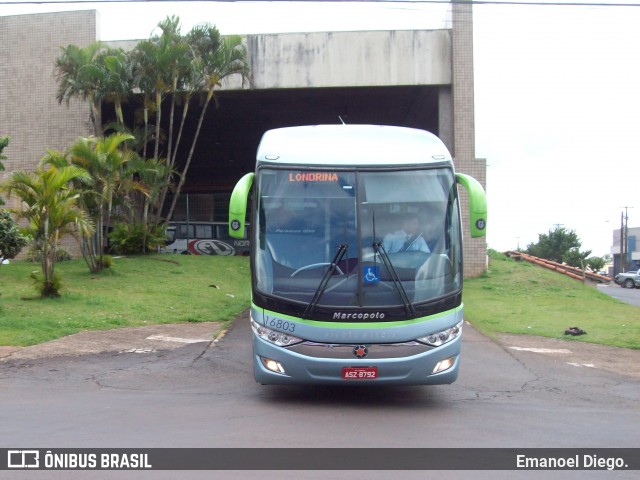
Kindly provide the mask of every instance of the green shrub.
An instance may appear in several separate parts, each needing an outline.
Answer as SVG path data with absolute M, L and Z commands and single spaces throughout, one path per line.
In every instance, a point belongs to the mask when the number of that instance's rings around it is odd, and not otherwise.
M 150 252 L 155 252 L 159 246 L 164 245 L 166 237 L 166 232 L 163 225 L 147 225 L 145 248 L 143 249 L 144 228 L 142 224 L 130 224 L 120 223 L 115 225 L 113 229 L 109 234 L 110 247 L 113 252 L 119 254 L 138 254 Z
M 98 259 L 98 262 L 101 263 L 102 269 L 106 269 L 111 268 L 113 264 L 113 260 L 111 256 L 107 255 L 103 255 L 102 259 Z
M 42 252 L 40 248 L 33 243 L 26 249 L 26 259 L 32 262 L 37 263 L 42 262 Z M 68 261 L 72 259 L 72 256 L 68 250 L 63 247 L 58 246 L 56 250 L 56 254 L 55 261 L 57 262 Z
M 27 243 L 27 238 L 21 233 L 19 228 L 12 218 L 8 211 L 0 210 L 0 258 L 5 259 L 13 259 Z
M 56 273 L 54 273 L 52 279 L 47 283 L 42 273 L 35 271 L 31 273 L 30 277 L 36 290 L 39 294 L 41 298 L 55 298 L 60 297 L 60 293 L 62 286 L 60 278 Z

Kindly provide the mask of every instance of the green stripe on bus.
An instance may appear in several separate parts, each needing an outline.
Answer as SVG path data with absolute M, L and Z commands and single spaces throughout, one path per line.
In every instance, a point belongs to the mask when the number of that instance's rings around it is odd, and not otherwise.
M 265 315 L 273 315 L 288 320 L 312 326 L 316 326 L 326 328 L 337 328 L 341 329 L 358 328 L 384 328 L 411 325 L 421 323 L 445 316 L 454 314 L 463 310 L 463 304 L 453 309 L 442 312 L 432 315 L 415 319 L 411 319 L 399 321 L 381 322 L 349 322 L 327 321 L 308 320 L 280 313 L 267 310 L 252 304 L 252 307 L 263 310 Z M 326 325 L 331 323 L 331 326 Z

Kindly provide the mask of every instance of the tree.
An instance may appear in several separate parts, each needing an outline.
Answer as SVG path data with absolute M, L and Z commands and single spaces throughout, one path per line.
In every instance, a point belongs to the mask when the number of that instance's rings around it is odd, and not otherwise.
M 169 69 L 169 76 L 170 82 L 168 92 L 171 96 L 171 102 L 169 118 L 169 128 L 167 138 L 167 167 L 172 169 L 175 159 L 175 154 L 173 150 L 173 137 L 175 109 L 179 93 L 184 91 L 188 93 L 182 96 L 185 103 L 184 111 L 188 112 L 188 104 L 193 91 L 189 86 L 189 80 L 192 74 L 192 62 L 193 52 L 180 32 L 179 17 L 172 16 L 157 24 L 163 34 L 159 37 L 160 49 L 166 57 Z M 177 153 L 178 144 L 176 144 L 175 149 Z
M 3 136 L 4 137 L 0 137 L 0 171 L 4 171 L 4 166 L 2 162 L 2 160 L 6 160 L 7 158 L 3 153 L 4 148 L 8 146 L 9 142 L 9 137 Z
M 25 230 L 31 237 L 42 254 L 42 269 L 43 277 L 40 287 L 41 297 L 59 297 L 59 288 L 55 270 L 56 251 L 62 234 L 89 235 L 93 230 L 93 225 L 85 211 L 80 208 L 78 202 L 81 193 L 71 185 L 74 180 L 90 180 L 87 172 L 74 166 L 55 167 L 51 166 L 45 170 L 42 166 L 35 172 L 16 171 L 12 174 L 10 180 L 2 186 L 9 196 L 15 195 L 22 201 L 21 208 L 13 212 L 28 223 Z
M 579 250 L 581 246 L 581 242 L 576 234 L 573 230 L 569 231 L 563 227 L 558 226 L 553 230 L 549 230 L 548 234 L 540 234 L 538 243 L 530 243 L 525 252 L 531 255 L 560 263 L 566 263 L 573 266 L 580 266 L 580 259 L 584 260 L 590 255 L 591 251 L 581 253 Z
M 249 67 L 247 59 L 247 52 L 240 36 L 229 36 L 223 37 L 215 26 L 208 24 L 194 26 L 187 36 L 187 42 L 194 52 L 194 69 L 193 73 L 196 87 L 206 95 L 189 152 L 181 173 L 165 223 L 171 218 L 184 183 L 195 149 L 208 106 L 214 97 L 216 89 L 222 86 L 223 82 L 230 77 L 240 75 L 243 86 L 249 75 Z
M 0 171 L 4 171 L 4 166 L 2 162 L 2 160 L 6 160 L 7 158 L 3 153 L 4 148 L 8 146 L 9 142 L 9 137 L 3 136 L 4 137 L 0 137 Z M 4 204 L 4 202 L 1 197 L 0 200 L 0 206 Z
M 106 101 L 114 104 L 117 124 L 124 127 L 124 119 L 122 106 L 132 94 L 133 86 L 132 65 L 126 53 L 120 48 L 105 48 L 96 55 L 94 62 L 96 68 L 101 71 L 99 76 L 103 79 L 102 86 L 102 91 L 97 92 L 97 97 Z
M 140 91 L 142 95 L 143 132 L 142 139 L 142 157 L 147 158 L 147 150 L 149 142 L 152 138 L 156 142 L 160 141 L 159 133 L 156 129 L 150 122 L 150 118 L 156 111 L 156 85 L 158 81 L 157 65 L 158 49 L 157 45 L 151 40 L 143 40 L 138 43 L 134 49 L 130 52 L 129 57 L 133 79 L 134 88 Z M 151 129 L 157 132 L 154 136 L 150 132 Z
M 582 269 L 585 269 L 587 265 L 587 258 L 591 253 L 591 251 L 580 252 L 579 248 L 573 248 L 564 255 L 562 263 L 564 263 L 570 266 Z
M 605 258 L 599 257 L 594 257 L 596 256 L 592 257 L 589 257 L 586 262 L 587 265 L 592 271 L 597 272 L 603 270 L 604 266 L 605 266 L 606 262 Z
M 160 181 L 163 186 L 159 195 L 155 197 L 152 207 L 154 221 L 159 218 L 168 188 L 172 183 L 175 160 L 192 93 L 184 93 L 192 90 L 190 81 L 193 52 L 180 32 L 179 18 L 171 15 L 157 25 L 162 33 L 139 43 L 131 54 L 134 76 L 134 83 L 143 94 L 144 137 L 146 138 L 149 125 L 149 114 L 152 109 L 155 113 L 155 126 L 153 160 L 159 162 L 161 154 L 162 133 L 160 128 L 162 120 L 162 103 L 167 95 L 171 96 L 166 152 L 164 152 L 165 176 Z M 174 121 L 177 97 L 182 95 L 184 105 L 182 119 L 177 140 L 174 146 Z M 146 157 L 146 142 L 144 143 L 142 156 Z
M 1 266 L 4 259 L 13 259 L 27 243 L 27 239 L 20 231 L 19 227 L 13 220 L 8 211 L 0 210 L 0 264 Z
M 141 218 L 142 230 L 141 253 L 147 253 L 147 237 L 150 222 L 149 213 L 151 206 L 157 204 L 160 194 L 168 185 L 173 172 L 165 163 L 160 160 L 150 159 L 143 159 L 138 157 L 131 165 L 132 169 L 141 185 L 144 187 L 143 193 Z M 164 229 L 159 230 L 164 234 Z
M 68 104 L 72 98 L 79 98 L 88 102 L 90 110 L 90 117 L 96 136 L 102 135 L 102 104 L 105 79 L 104 70 L 99 67 L 95 61 L 98 54 L 103 47 L 100 42 L 95 42 L 85 47 L 78 47 L 72 44 L 62 48 L 62 52 L 55 62 L 55 74 L 59 85 L 56 98 L 60 104 L 64 101 Z
M 173 187 L 177 154 L 190 108 L 196 95 L 203 95 L 197 124 L 188 155 L 178 175 L 179 179 L 167 217 L 167 222 L 172 215 L 186 178 L 208 107 L 212 100 L 216 100 L 215 91 L 231 76 L 239 75 L 244 86 L 249 74 L 246 49 L 240 36 L 222 37 L 216 27 L 208 24 L 194 27 L 186 36 L 181 34 L 179 18 L 171 15 L 157 25 L 161 33 L 141 42 L 129 53 L 97 43 L 82 48 L 71 45 L 64 47 L 55 64 L 55 71 L 58 84 L 57 100 L 69 102 L 73 98 L 85 99 L 89 104 L 96 138 L 103 135 L 102 120 L 102 102 L 113 102 L 116 114 L 116 122 L 107 126 L 119 132 L 136 132 L 142 123 L 142 134 L 135 134 L 143 158 L 148 158 L 147 151 L 153 141 L 153 161 L 164 162 L 163 178 L 159 178 L 160 187 L 159 194 L 155 195 L 147 213 L 150 222 L 159 222 L 168 191 Z M 135 114 L 133 125 L 126 125 L 121 105 L 126 101 L 142 97 L 142 121 Z M 168 96 L 171 100 L 168 120 L 163 120 L 163 102 Z M 174 134 L 179 99 L 183 106 L 177 135 Z M 166 136 L 160 127 L 164 124 L 169 124 Z
M 128 189 L 142 188 L 133 178 L 132 174 L 126 170 L 126 165 L 138 156 L 130 150 L 122 150 L 121 146 L 127 141 L 133 139 L 131 135 L 120 133 L 115 133 L 107 137 L 98 137 L 80 138 L 70 147 L 67 155 L 56 152 L 51 152 L 43 159 L 44 163 L 58 167 L 73 166 L 80 168 L 86 173 L 86 177 L 78 178 L 74 184 L 79 196 L 78 202 L 92 219 L 95 229 L 95 236 L 91 238 L 84 238 L 81 244 L 83 256 L 91 272 L 100 272 L 105 265 L 104 259 L 105 229 L 111 226 L 111 218 L 115 197 Z

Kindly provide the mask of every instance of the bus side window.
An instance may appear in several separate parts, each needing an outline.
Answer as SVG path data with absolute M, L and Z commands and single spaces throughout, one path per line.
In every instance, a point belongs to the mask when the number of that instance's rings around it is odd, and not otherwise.
M 196 225 L 195 230 L 195 234 L 196 234 L 195 238 L 202 239 L 212 239 L 214 238 L 213 233 L 213 226 L 211 225 Z

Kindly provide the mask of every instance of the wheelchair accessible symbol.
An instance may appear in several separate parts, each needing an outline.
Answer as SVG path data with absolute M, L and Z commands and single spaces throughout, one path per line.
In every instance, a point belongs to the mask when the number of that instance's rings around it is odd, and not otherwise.
M 368 283 L 376 283 L 380 282 L 380 270 L 379 266 L 366 266 L 363 270 L 363 283 L 367 284 Z

